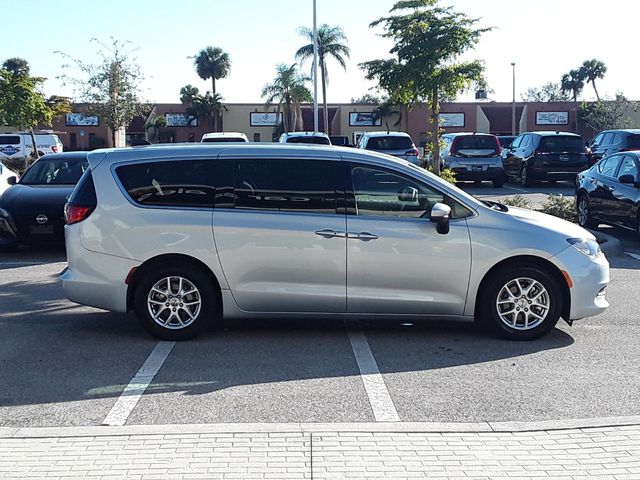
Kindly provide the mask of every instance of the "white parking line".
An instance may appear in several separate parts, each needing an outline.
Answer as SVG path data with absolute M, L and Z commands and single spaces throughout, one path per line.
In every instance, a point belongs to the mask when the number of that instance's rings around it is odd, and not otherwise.
M 132 411 L 170 353 L 176 342 L 169 342 L 161 341 L 156 346 L 143 365 L 125 388 L 120 396 L 101 425 L 116 426 L 120 426 L 124 425 Z
M 512 190 L 521 193 L 532 193 L 526 190 L 514 187 L 507 186 L 503 186 L 504 189 Z
M 375 359 L 372 353 L 364 332 L 360 331 L 349 331 L 349 338 L 355 356 L 374 416 L 375 420 L 379 422 L 399 422 L 400 419 Z
M 624 252 L 628 255 L 637 260 L 640 260 L 640 255 L 628 252 Z

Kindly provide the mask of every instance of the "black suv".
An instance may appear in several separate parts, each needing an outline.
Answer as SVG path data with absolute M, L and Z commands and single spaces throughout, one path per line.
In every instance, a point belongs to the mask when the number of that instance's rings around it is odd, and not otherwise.
M 606 130 L 601 132 L 593 139 L 589 145 L 589 163 L 592 165 L 605 156 L 616 153 L 628 151 L 640 150 L 640 129 L 623 129 L 619 130 Z
M 535 181 L 575 180 L 576 174 L 588 168 L 587 148 L 579 135 L 566 132 L 527 132 L 518 136 L 504 152 L 503 161 L 508 175 L 519 177 L 523 185 L 528 187 L 533 185 Z

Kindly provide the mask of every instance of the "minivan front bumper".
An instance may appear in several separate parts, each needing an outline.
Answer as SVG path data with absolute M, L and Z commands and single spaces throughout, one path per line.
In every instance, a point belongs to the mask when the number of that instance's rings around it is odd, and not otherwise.
M 609 264 L 604 254 L 594 258 L 589 257 L 579 251 L 575 247 L 570 246 L 554 257 L 550 259 L 562 271 L 571 279 L 572 285 L 570 289 L 571 301 L 569 320 L 576 320 L 597 315 L 604 312 L 609 306 L 606 296 L 606 288 L 610 280 L 609 269 Z

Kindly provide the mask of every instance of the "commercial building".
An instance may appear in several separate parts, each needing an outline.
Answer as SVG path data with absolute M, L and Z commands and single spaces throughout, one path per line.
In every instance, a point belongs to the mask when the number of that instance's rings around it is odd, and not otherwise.
M 328 109 L 330 135 L 344 137 L 353 145 L 361 132 L 376 130 L 401 130 L 409 133 L 417 145 L 425 145 L 430 124 L 430 111 L 426 105 L 419 105 L 408 111 L 402 107 L 399 111 L 377 120 L 373 117 L 374 105 L 362 104 L 329 104 Z M 445 132 L 481 132 L 502 135 L 510 135 L 512 126 L 512 103 L 481 101 L 477 102 L 451 102 L 441 104 L 440 124 Z M 213 130 L 212 119 L 188 119 L 184 105 L 178 104 L 154 104 L 149 118 L 135 118 L 125 130 L 127 143 L 136 138 L 145 138 L 148 132 L 145 128 L 154 118 L 165 118 L 167 127 L 159 128 L 158 134 L 160 142 L 198 142 L 203 134 Z M 275 106 L 266 107 L 265 104 L 229 103 L 223 112 L 219 122 L 220 130 L 244 132 L 251 141 L 269 142 L 274 140 L 275 127 L 281 120 Z M 53 129 L 60 135 L 66 150 L 85 150 L 111 145 L 111 133 L 98 117 L 84 115 L 86 105 L 74 104 L 71 113 L 55 119 Z M 575 131 L 576 105 L 572 102 L 560 102 L 544 103 L 516 103 L 516 133 L 537 130 L 548 130 Z M 313 130 L 313 116 L 312 105 L 302 105 L 304 130 Z M 636 126 L 640 128 L 640 112 L 629 112 Z M 587 128 L 582 128 L 584 140 L 590 139 L 596 133 Z M 319 126 L 324 125 L 322 107 L 319 113 Z M 120 144 L 126 143 L 121 139 Z

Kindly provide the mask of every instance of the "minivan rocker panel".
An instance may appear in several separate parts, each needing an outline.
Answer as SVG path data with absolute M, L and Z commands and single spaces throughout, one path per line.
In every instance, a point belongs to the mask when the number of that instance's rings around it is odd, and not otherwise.
M 552 329 L 559 316 L 571 321 L 601 313 L 609 306 L 603 292 L 609 281 L 609 268 L 592 235 L 577 225 L 537 212 L 481 202 L 418 167 L 385 155 L 333 147 L 259 145 L 227 145 L 164 146 L 103 150 L 88 154 L 91 174 L 80 183 L 69 203 L 88 185 L 96 191 L 97 201 L 86 218 L 65 228 L 69 267 L 60 275 L 66 295 L 72 301 L 116 312 L 136 311 L 146 329 L 160 338 L 187 339 L 200 330 L 204 313 L 213 318 L 354 316 L 359 317 L 430 317 L 466 320 L 481 318 L 500 335 L 516 339 L 535 339 Z M 190 167 L 209 173 L 211 167 L 221 183 L 209 192 L 204 178 L 196 185 L 180 186 L 173 176 L 182 177 Z M 302 176 L 295 168 L 316 172 L 306 188 L 293 184 L 278 192 L 267 182 L 287 184 Z M 434 206 L 452 214 L 445 230 L 428 214 Z M 275 175 L 260 171 L 260 163 L 272 160 L 284 168 Z M 286 199 L 303 205 L 300 210 L 275 208 Z M 204 208 L 186 204 L 207 199 L 216 204 Z M 186 205 L 163 204 L 174 197 Z

